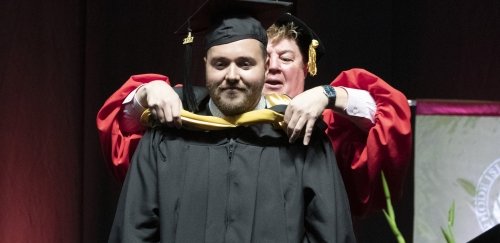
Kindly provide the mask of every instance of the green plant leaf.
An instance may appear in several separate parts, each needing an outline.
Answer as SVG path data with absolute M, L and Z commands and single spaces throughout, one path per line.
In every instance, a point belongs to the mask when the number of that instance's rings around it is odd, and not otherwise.
M 468 194 L 473 197 L 476 195 L 476 189 L 474 184 L 467 180 L 462 178 L 458 178 L 457 181 L 457 182 L 466 192 Z
M 450 227 L 454 225 L 455 209 L 455 202 L 453 201 L 448 213 L 448 223 Z
M 446 230 L 442 227 L 440 227 L 441 229 L 441 231 L 447 243 L 455 243 L 455 241 L 452 228 L 453 229 L 455 214 L 455 203 L 453 200 L 449 210 L 448 211 L 448 224 Z
M 447 243 L 453 243 L 453 242 L 450 236 L 446 230 L 441 227 L 441 231 Z

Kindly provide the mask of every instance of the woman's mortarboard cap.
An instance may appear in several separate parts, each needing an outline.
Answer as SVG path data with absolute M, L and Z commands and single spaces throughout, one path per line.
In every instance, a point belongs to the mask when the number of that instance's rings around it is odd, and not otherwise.
M 317 68 L 316 67 L 316 62 L 324 55 L 325 51 L 324 44 L 320 40 L 317 34 L 304 22 L 297 17 L 289 13 L 281 15 L 275 23 L 278 27 L 292 23 L 296 26 L 298 34 L 296 40 L 299 47 L 303 55 L 307 55 L 308 67 L 308 71 L 312 76 L 316 75 Z

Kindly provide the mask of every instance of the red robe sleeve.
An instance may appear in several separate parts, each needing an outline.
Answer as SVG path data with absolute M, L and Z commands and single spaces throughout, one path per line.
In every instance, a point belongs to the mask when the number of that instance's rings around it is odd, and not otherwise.
M 372 96 L 376 103 L 375 124 L 367 133 L 361 130 L 345 118 L 326 109 L 323 115 L 328 127 L 326 132 L 332 142 L 349 197 L 351 210 L 354 215 L 362 216 L 372 211 L 381 209 L 386 207 L 381 178 L 381 171 L 383 171 L 387 180 L 393 200 L 400 198 L 404 181 L 410 162 L 412 149 L 411 114 L 407 99 L 404 94 L 397 90 L 375 75 L 363 69 L 353 69 L 343 72 L 333 80 L 332 85 L 367 90 Z
M 162 80 L 169 83 L 168 77 L 157 74 L 142 74 L 132 76 L 114 93 L 107 99 L 99 111 L 96 120 L 101 148 L 108 163 L 110 163 L 110 167 L 113 173 L 119 180 L 123 180 L 127 172 L 129 164 L 130 158 L 133 154 L 137 146 L 138 142 L 142 136 L 144 132 L 128 133 L 121 128 L 119 120 L 122 110 L 122 104 L 126 97 L 135 89 L 142 84 L 155 80 Z

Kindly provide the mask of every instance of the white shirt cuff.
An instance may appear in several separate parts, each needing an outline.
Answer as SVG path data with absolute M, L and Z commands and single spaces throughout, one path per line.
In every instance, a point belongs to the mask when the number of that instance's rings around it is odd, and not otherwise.
M 345 110 L 346 114 L 350 117 L 354 123 L 360 127 L 367 130 L 375 124 L 376 103 L 375 101 L 368 91 L 364 90 L 341 87 L 345 89 L 348 94 L 347 106 Z
M 132 133 L 144 130 L 144 127 L 140 123 L 140 118 L 145 109 L 138 101 L 135 96 L 136 92 L 142 85 L 134 90 L 126 97 L 122 103 L 122 107 L 123 111 L 122 115 L 119 119 L 120 125 L 122 130 L 126 132 Z

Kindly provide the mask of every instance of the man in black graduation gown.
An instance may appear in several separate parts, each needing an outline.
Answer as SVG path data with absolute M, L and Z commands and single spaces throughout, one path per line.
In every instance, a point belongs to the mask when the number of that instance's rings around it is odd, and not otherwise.
M 310 145 L 305 146 L 300 143 L 291 144 L 283 131 L 268 123 L 240 126 L 226 129 L 212 128 L 204 121 L 202 131 L 161 127 L 148 130 L 139 143 L 123 186 L 110 236 L 109 242 L 176 242 L 187 243 L 208 242 L 212 243 L 231 242 L 281 243 L 288 242 L 355 242 L 346 192 L 328 139 L 319 128 L 313 136 Z M 269 108 L 271 102 L 261 95 L 266 69 L 266 33 L 261 24 L 247 13 L 232 9 L 232 14 L 221 13 L 217 23 L 206 36 L 207 53 L 205 58 L 207 86 L 210 96 L 208 102 L 202 103 L 200 113 L 220 117 L 233 122 L 243 113 Z

